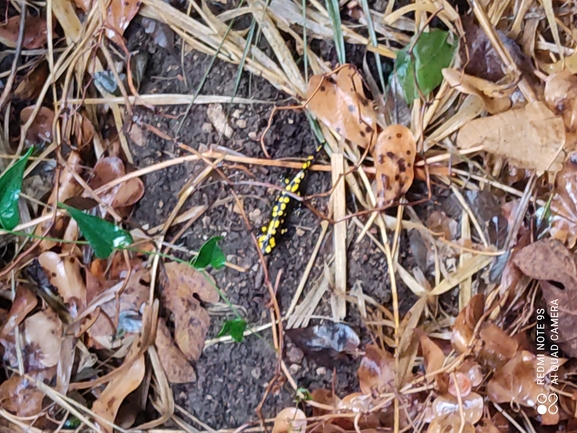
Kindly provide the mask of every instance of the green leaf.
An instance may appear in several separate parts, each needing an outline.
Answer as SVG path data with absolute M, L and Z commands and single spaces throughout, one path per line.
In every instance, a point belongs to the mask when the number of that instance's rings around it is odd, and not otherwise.
M 451 45 L 447 41 L 449 33 L 440 29 L 435 29 L 430 32 L 421 34 L 418 40 L 399 52 L 398 53 L 395 65 L 396 72 L 404 92 L 406 101 L 411 104 L 418 97 L 418 93 L 415 87 L 415 81 L 422 94 L 426 96 L 439 85 L 440 85 L 443 79 L 442 70 L 450 65 L 458 44 Z M 412 45 L 413 47 L 412 53 L 407 52 Z
M 225 322 L 221 330 L 218 335 L 218 337 L 229 335 L 236 342 L 242 342 L 244 337 L 244 332 L 246 329 L 246 321 L 241 319 L 230 320 Z
M 20 196 L 22 185 L 24 172 L 28 159 L 33 151 L 32 146 L 20 159 L 0 176 L 0 225 L 7 230 L 12 230 L 20 223 L 20 216 L 18 206 L 18 201 Z
M 127 247 L 134 242 L 130 233 L 111 223 L 98 217 L 89 215 L 75 208 L 59 203 L 59 207 L 64 208 L 77 223 L 83 235 L 93 249 L 96 256 L 101 259 L 105 259 L 111 254 L 114 249 L 121 249 Z
M 223 237 L 218 236 L 210 239 L 202 246 L 197 256 L 192 263 L 193 267 L 198 270 L 203 270 L 210 266 L 211 266 L 215 269 L 220 269 L 225 265 L 226 257 L 222 250 L 218 245 L 218 243 Z

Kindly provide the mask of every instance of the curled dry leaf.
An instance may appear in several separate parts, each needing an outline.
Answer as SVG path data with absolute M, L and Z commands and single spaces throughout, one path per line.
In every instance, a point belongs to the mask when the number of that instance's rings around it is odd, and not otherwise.
M 484 311 L 484 297 L 482 294 L 478 294 L 473 296 L 467 305 L 459 314 L 456 319 L 452 330 L 451 341 L 452 345 L 458 353 L 463 353 L 467 351 L 473 339 L 475 328 Z
M 46 44 L 47 38 L 47 24 L 45 18 L 28 15 L 26 18 L 25 30 L 23 42 L 23 48 L 30 50 L 41 48 Z M 17 43 L 20 18 L 20 15 L 9 18 L 5 25 L 0 26 L 0 42 L 5 45 L 11 48 L 15 48 Z
M 38 146 L 48 142 L 52 141 L 52 127 L 54 119 L 54 112 L 47 107 L 41 107 L 29 129 L 26 136 L 27 140 L 31 145 Z M 20 114 L 21 123 L 24 124 L 29 120 L 35 108 L 34 105 L 23 109 Z
M 60 359 L 62 335 L 62 322 L 55 312 L 50 309 L 39 312 L 31 316 L 24 321 L 25 330 L 24 335 L 24 340 L 26 344 L 25 351 L 29 359 L 29 365 L 33 365 L 40 369 L 52 367 L 56 365 Z
M 365 394 L 370 394 L 374 392 L 378 394 L 394 386 L 395 380 L 395 362 L 393 356 L 387 352 L 380 349 L 374 345 L 367 345 L 366 349 L 366 353 L 362 360 L 357 373 L 358 374 L 360 389 Z
M 69 256 L 61 257 L 57 254 L 51 251 L 46 251 L 38 257 L 39 263 L 49 279 L 51 284 L 57 289 L 60 296 L 64 302 L 70 305 L 75 305 L 79 309 L 83 308 L 86 304 L 86 288 L 80 270 L 80 263 L 78 259 L 73 256 Z M 70 308 L 72 314 L 75 308 Z
M 168 328 L 163 320 L 159 320 L 157 330 L 155 343 L 160 361 L 170 383 L 188 383 L 196 380 L 196 374 L 193 368 L 179 348 L 175 344 Z
M 307 424 L 306 416 L 304 412 L 296 408 L 285 408 L 276 416 L 272 431 L 274 433 L 305 433 Z
M 11 334 L 15 327 L 17 327 L 36 306 L 38 302 L 37 298 L 27 286 L 22 284 L 19 284 L 16 289 L 16 295 L 8 314 L 8 318 L 0 332 L 0 340 L 4 339 Z
M 565 126 L 569 132 L 575 133 L 577 126 L 577 77 L 567 70 L 551 74 L 547 79 L 545 84 L 544 95 L 547 106 L 555 113 L 562 116 Z
M 335 367 L 337 359 L 346 359 L 345 353 L 353 353 L 357 348 L 360 342 L 359 338 L 355 331 L 347 325 L 339 323 L 328 322 L 324 324 L 302 328 L 287 330 L 285 333 L 304 353 L 318 364 L 330 368 Z
M 47 369 L 28 373 L 32 380 L 30 380 L 25 376 L 14 375 L 0 385 L 0 407 L 21 417 L 31 417 L 37 415 L 42 409 L 42 404 L 45 394 L 37 388 L 35 381 L 48 382 L 52 380 L 56 373 L 56 368 L 52 367 Z
M 540 281 L 543 296 L 548 306 L 547 310 L 543 309 L 543 313 L 547 312 L 551 317 L 558 320 L 558 327 L 552 327 L 550 331 L 559 334 L 554 339 L 569 356 L 577 356 L 577 265 L 574 254 L 565 247 L 558 239 L 545 239 L 531 244 L 519 251 L 513 259 L 516 266 L 527 276 Z M 551 281 L 562 285 L 562 289 L 550 283 Z
M 572 152 L 566 160 L 561 170 L 556 177 L 554 193 L 550 206 L 552 214 L 551 229 L 551 236 L 567 244 L 568 248 L 573 248 L 577 242 L 577 152 Z
M 365 95 L 361 77 L 354 65 L 346 64 L 336 74 L 328 75 L 315 75 L 310 78 L 306 96 L 310 98 L 307 107 L 318 118 L 344 138 L 364 148 L 369 147 L 373 144 L 376 137 L 376 113 L 370 102 Z
M 218 294 L 208 281 L 205 276 L 190 266 L 180 263 L 172 262 L 165 265 L 167 282 L 162 293 L 162 302 L 165 308 L 172 312 L 175 324 L 174 339 L 176 343 L 188 360 L 198 360 L 201 354 L 210 322 L 210 317 L 204 308 L 200 304 L 196 297 L 205 302 L 217 302 L 219 298 Z
M 116 43 L 122 43 L 122 37 L 126 29 L 139 10 L 142 3 L 140 0 L 112 0 L 107 11 L 107 17 L 105 25 L 106 29 L 106 36 Z
M 120 407 L 125 398 L 139 386 L 145 376 L 146 367 L 144 354 L 134 361 L 124 374 L 117 375 L 110 381 L 105 389 L 99 397 L 94 403 L 92 409 L 95 413 L 109 422 L 113 423 Z M 113 433 L 113 429 L 110 425 L 100 422 L 96 419 L 103 432 Z M 133 347 L 132 351 L 137 351 L 137 347 Z
M 207 116 L 213 125 L 215 129 L 218 133 L 223 135 L 228 138 L 232 137 L 234 131 L 228 122 L 227 116 L 225 114 L 223 106 L 220 104 L 210 104 L 207 109 Z
M 451 87 L 455 88 L 462 93 L 470 95 L 475 95 L 482 100 L 487 110 L 490 114 L 496 114 L 501 113 L 507 110 L 511 107 L 511 101 L 510 96 L 515 90 L 515 83 L 499 84 L 469 75 L 454 69 L 443 69 L 442 73 L 445 79 Z
M 548 393 L 544 386 L 537 383 L 536 356 L 530 352 L 526 351 L 518 351 L 512 359 L 501 368 L 497 370 L 487 385 L 487 393 L 490 399 L 496 403 L 514 403 L 533 408 L 537 406 L 537 400 L 539 393 Z
M 457 139 L 457 146 L 462 149 L 467 149 L 481 145 L 487 152 L 510 159 L 512 164 L 520 168 L 535 170 L 540 174 L 546 171 L 557 172 L 561 169 L 563 158 L 562 150 L 566 142 L 565 127 L 562 117 L 556 115 L 542 102 L 531 103 L 520 109 L 511 110 L 497 115 L 473 120 L 465 125 L 459 132 Z M 539 154 L 539 158 L 534 157 Z
M 375 162 L 377 193 L 377 207 L 382 208 L 390 205 L 408 191 L 413 182 L 414 176 L 414 164 L 416 153 L 416 143 L 410 130 L 402 125 L 391 125 L 380 133 L 372 150 L 372 155 Z
M 100 195 L 101 200 L 107 205 L 117 209 L 131 206 L 141 199 L 144 193 L 144 183 L 138 178 L 133 178 L 109 189 Z M 106 157 L 99 160 L 95 166 L 93 172 L 93 177 L 89 184 L 92 189 L 97 189 L 106 184 L 126 174 L 125 166 L 121 159 L 117 157 Z

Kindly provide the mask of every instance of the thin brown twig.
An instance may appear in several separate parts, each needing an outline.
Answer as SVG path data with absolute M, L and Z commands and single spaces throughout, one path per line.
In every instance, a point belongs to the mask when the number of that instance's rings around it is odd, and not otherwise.
M 5 104 L 11 92 L 13 84 L 15 79 L 19 61 L 22 51 L 25 32 L 26 24 L 27 6 L 25 1 L 23 1 L 19 25 L 18 36 L 14 58 L 9 76 L 1 96 L 0 97 L 0 112 Z

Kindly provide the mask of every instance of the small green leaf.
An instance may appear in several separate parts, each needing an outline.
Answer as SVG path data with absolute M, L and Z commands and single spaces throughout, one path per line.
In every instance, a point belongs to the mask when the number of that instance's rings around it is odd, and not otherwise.
M 83 235 L 95 252 L 96 258 L 105 259 L 110 255 L 114 249 L 119 249 L 127 247 L 134 242 L 130 233 L 111 223 L 98 217 L 89 215 L 75 208 L 59 203 L 59 207 L 64 208 L 77 223 Z
M 229 335 L 236 342 L 242 342 L 244 337 L 244 332 L 246 329 L 246 321 L 241 319 L 230 320 L 225 322 L 221 330 L 218 335 L 218 337 Z
M 32 146 L 20 159 L 0 176 L 0 225 L 7 230 L 13 230 L 20 222 L 20 216 L 18 206 L 18 202 L 20 195 L 22 186 L 24 171 L 29 157 L 33 151 Z
M 211 266 L 215 269 L 220 269 L 225 265 L 226 257 L 222 250 L 218 245 L 218 243 L 223 237 L 218 236 L 210 239 L 202 246 L 197 256 L 192 263 L 193 267 L 198 270 L 203 270 L 210 266 Z
M 435 29 L 427 33 L 422 33 L 414 44 L 412 53 L 410 55 L 408 50 L 412 43 L 407 47 L 398 53 L 395 65 L 396 72 L 405 94 L 405 98 L 408 103 L 412 103 L 419 95 L 415 86 L 415 81 L 421 91 L 425 96 L 437 87 L 443 81 L 442 69 L 446 68 L 450 65 L 458 44 L 451 45 L 447 41 L 449 33 L 440 29 Z

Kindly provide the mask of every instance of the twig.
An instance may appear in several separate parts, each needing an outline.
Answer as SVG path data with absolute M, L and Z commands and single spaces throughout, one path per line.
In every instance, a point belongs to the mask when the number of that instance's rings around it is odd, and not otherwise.
M 9 77 L 7 81 L 4 89 L 0 98 L 0 111 L 2 110 L 10 93 L 15 79 L 18 66 L 22 50 L 25 31 L 25 27 L 27 11 L 26 2 L 22 1 L 22 8 L 19 25 L 18 36 L 16 48 L 12 65 Z

